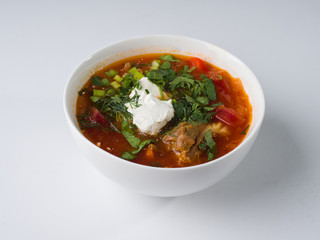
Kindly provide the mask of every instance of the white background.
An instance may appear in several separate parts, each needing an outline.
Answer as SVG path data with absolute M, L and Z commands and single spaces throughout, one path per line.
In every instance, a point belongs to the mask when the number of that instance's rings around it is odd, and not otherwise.
M 52 239 L 131 239 L 285 239 L 320 239 L 320 202 L 319 113 L 320 83 L 319 75 L 320 61 L 320 1 L 186 1 L 59 1 L 2 1 L 0 3 L 0 77 L 1 84 L 0 105 L 0 240 L 23 239 L 41 240 Z M 243 162 L 231 175 L 211 188 L 192 195 L 176 198 L 156 198 L 139 195 L 114 184 L 97 172 L 79 152 L 68 129 L 63 111 L 62 100 L 64 86 L 73 69 L 91 53 L 111 43 L 130 37 L 150 34 L 172 34 L 189 36 L 213 43 L 231 52 L 247 63 L 259 78 L 266 97 L 266 116 L 259 136 L 252 150 Z

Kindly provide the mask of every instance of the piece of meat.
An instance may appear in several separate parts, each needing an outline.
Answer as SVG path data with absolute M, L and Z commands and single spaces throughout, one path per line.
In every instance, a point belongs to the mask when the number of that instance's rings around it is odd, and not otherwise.
M 174 151 L 175 153 L 179 158 L 179 162 L 178 164 L 182 166 L 186 163 L 190 163 L 191 161 L 190 156 L 189 158 L 188 153 L 193 145 L 195 144 L 196 140 L 197 137 L 204 127 L 202 124 L 193 125 L 193 124 L 185 122 L 182 122 L 177 126 L 169 133 L 163 137 L 163 141 L 167 146 L 168 150 Z
M 224 124 L 220 122 L 209 124 L 200 124 L 194 125 L 190 123 L 185 122 L 181 122 L 178 126 L 176 126 L 173 130 L 163 137 L 162 141 L 165 143 L 169 151 L 173 151 L 177 155 L 179 160 L 178 165 L 183 166 L 189 163 L 193 160 L 196 160 L 200 155 L 202 151 L 198 148 L 199 144 L 203 141 L 205 133 L 209 130 L 211 130 L 211 132 L 214 137 L 219 136 L 226 136 L 230 134 L 229 128 Z

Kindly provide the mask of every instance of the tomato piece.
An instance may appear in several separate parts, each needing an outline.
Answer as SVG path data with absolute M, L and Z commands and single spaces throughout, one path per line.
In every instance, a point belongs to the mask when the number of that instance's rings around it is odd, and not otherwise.
M 90 114 L 90 120 L 92 121 L 100 124 L 103 125 L 107 124 L 107 120 L 99 110 L 94 107 L 91 107 Z
M 210 69 L 206 66 L 206 65 L 204 61 L 203 62 L 200 58 L 194 57 L 193 57 L 188 60 L 188 64 L 190 69 L 194 67 L 200 71 L 200 72 L 205 73 Z
M 225 123 L 228 125 L 232 126 L 236 126 L 242 124 L 244 120 L 236 111 L 230 108 L 224 107 L 217 110 L 216 118 Z

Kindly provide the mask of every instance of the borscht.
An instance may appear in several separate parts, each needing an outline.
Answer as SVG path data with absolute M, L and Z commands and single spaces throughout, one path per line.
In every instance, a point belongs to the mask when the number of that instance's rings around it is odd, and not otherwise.
M 250 128 L 252 113 L 252 107 L 240 79 L 234 78 L 226 71 L 195 57 L 167 54 L 145 54 L 124 59 L 111 64 L 94 73 L 79 92 L 76 107 L 76 115 L 80 129 L 84 136 L 98 147 L 125 160 L 149 166 L 170 168 L 191 166 L 212 161 L 230 152 L 242 142 Z

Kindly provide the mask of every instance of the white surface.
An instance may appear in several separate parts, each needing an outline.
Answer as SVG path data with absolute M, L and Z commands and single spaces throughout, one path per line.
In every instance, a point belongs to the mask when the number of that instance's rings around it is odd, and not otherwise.
M 1 136 L 0 171 L 0 239 L 320 239 L 320 213 L 319 108 L 319 56 L 320 52 L 319 13 L 320 6 L 318 1 L 292 1 L 241 2 L 177 1 L 112 2 L 67 2 L 4 2 L 0 2 L 0 53 L 1 79 L 3 88 L 0 101 L 2 111 L 0 123 Z M 246 158 L 235 171 L 220 183 L 202 192 L 179 198 L 152 198 L 129 192 L 110 182 L 96 171 L 85 158 L 80 155 L 67 127 L 62 107 L 62 97 L 64 85 L 72 70 L 89 54 L 112 42 L 129 37 L 154 33 L 164 33 L 191 36 L 213 43 L 226 49 L 246 62 L 257 75 L 264 89 L 267 107 L 265 120 L 256 143 Z

